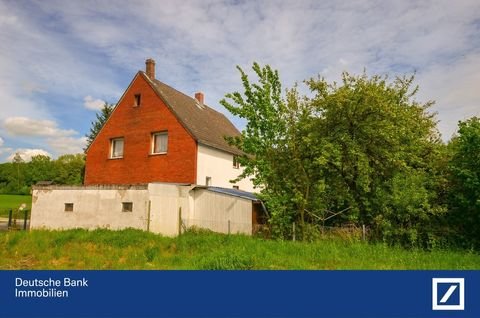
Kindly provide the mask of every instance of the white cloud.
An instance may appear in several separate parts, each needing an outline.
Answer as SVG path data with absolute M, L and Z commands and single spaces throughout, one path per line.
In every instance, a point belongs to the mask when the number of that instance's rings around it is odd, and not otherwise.
M 478 52 L 471 52 L 463 57 L 447 65 L 435 64 L 423 72 L 419 73 L 417 78 L 420 85 L 419 97 L 425 101 L 431 99 L 436 100 L 436 104 L 432 107 L 432 111 L 438 111 L 437 119 L 440 121 L 438 125 L 444 140 L 449 140 L 457 129 L 458 120 L 464 120 L 473 116 L 480 116 L 479 92 L 478 87 L 480 80 L 480 51 Z
M 478 81 L 479 50 L 478 31 L 480 8 L 478 1 L 430 1 L 322 1 L 170 1 L 123 2 L 119 5 L 112 1 L 37 1 L 26 7 L 19 2 L 0 2 L 0 38 L 3 43 L 16 43 L 5 48 L 0 57 L 0 120 L 15 117 L 26 117 L 47 123 L 48 129 L 38 129 L 43 137 L 69 137 L 80 142 L 71 130 L 60 129 L 52 119 L 59 119 L 58 112 L 65 109 L 64 101 L 57 96 L 85 101 L 69 107 L 99 109 L 104 100 L 118 98 L 137 69 L 143 69 L 145 57 L 156 58 L 159 79 L 190 95 L 197 91 L 205 91 L 207 104 L 225 112 L 217 103 L 227 93 L 242 88 L 235 64 L 248 69 L 254 60 L 278 69 L 285 87 L 321 73 L 330 81 L 338 79 L 343 70 L 358 74 L 365 68 L 369 74 L 377 73 L 394 75 L 417 71 L 421 97 L 437 100 L 441 131 L 447 139 L 458 120 L 476 113 L 480 92 L 473 87 Z M 69 122 L 61 121 L 63 127 L 69 127 Z M 91 120 L 79 117 L 78 121 L 83 120 L 88 124 Z M 29 130 L 21 130 L 24 137 Z M 42 100 L 51 94 L 54 98 Z
M 11 135 L 18 136 L 30 136 L 53 137 L 60 137 L 74 135 L 78 133 L 73 130 L 69 130 L 59 129 L 56 123 L 52 121 L 48 120 L 38 120 L 25 117 L 11 117 L 4 120 L 3 126 L 7 132 Z
M 50 147 L 59 155 L 66 154 L 70 154 L 83 153 L 83 149 L 86 144 L 86 137 L 75 138 L 71 137 L 60 137 L 53 139 L 48 139 L 47 142 Z
M 26 161 L 30 161 L 32 157 L 38 155 L 42 155 L 52 157 L 52 155 L 46 151 L 42 149 L 30 149 L 20 148 L 22 149 L 17 149 L 11 153 L 11 155 L 7 157 L 7 161 L 12 161 L 16 154 L 18 153 L 23 160 Z
M 4 143 L 4 141 L 2 137 L 0 137 L 0 148 Z
M 85 97 L 84 98 L 84 106 L 88 109 L 97 111 L 98 110 L 102 109 L 102 108 L 106 102 L 100 99 L 95 99 L 91 96 L 89 95 Z
M 22 141 L 30 143 L 32 146 L 41 148 L 24 148 L 18 149 L 6 159 L 10 161 L 13 157 L 15 152 L 19 151 L 27 158 L 31 158 L 32 155 L 49 153 L 47 154 L 52 157 L 51 153 L 57 155 L 76 153 L 82 153 L 86 142 L 86 137 L 74 137 L 79 134 L 74 130 L 70 130 L 60 129 L 55 122 L 48 120 L 37 120 L 24 117 L 11 117 L 4 120 L 3 127 L 7 133 L 14 137 L 22 137 Z M 0 154 L 9 153 L 13 152 L 11 148 L 0 149 Z M 48 150 L 39 149 L 47 146 Z

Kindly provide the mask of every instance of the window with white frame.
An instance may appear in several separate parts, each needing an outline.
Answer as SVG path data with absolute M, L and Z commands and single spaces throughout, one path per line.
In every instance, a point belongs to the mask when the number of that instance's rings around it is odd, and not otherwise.
M 121 158 L 123 157 L 124 149 L 124 138 L 113 138 L 115 139 L 111 139 L 111 150 L 110 157 L 113 158 Z
M 167 153 L 168 145 L 168 132 L 160 132 L 156 133 L 152 133 L 152 148 L 151 153 L 154 154 L 163 154 Z

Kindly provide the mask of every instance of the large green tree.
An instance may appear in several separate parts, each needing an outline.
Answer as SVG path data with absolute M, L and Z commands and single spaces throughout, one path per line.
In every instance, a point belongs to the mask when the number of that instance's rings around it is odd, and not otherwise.
M 320 181 L 324 189 L 316 194 L 330 210 L 341 210 L 351 208 L 345 217 L 354 222 L 368 225 L 384 240 L 409 244 L 416 244 L 429 239 L 424 231 L 433 217 L 444 213 L 444 207 L 437 204 L 435 190 L 437 186 L 429 176 L 436 174 L 433 163 L 440 147 L 440 141 L 433 115 L 427 111 L 432 102 L 421 104 L 414 99 L 418 87 L 412 87 L 414 77 L 400 77 L 389 83 L 387 78 L 379 76 L 353 76 L 343 73 L 341 85 L 327 83 L 323 78 L 313 79 L 307 82 L 311 91 L 315 94 L 311 101 L 315 108 L 313 128 L 311 132 L 312 147 L 316 148 L 316 159 L 317 169 L 322 173 Z
M 466 247 L 480 248 L 480 145 L 480 118 L 474 117 L 459 123 L 458 136 L 452 139 L 449 146 L 452 153 L 452 158 L 449 165 L 450 177 L 451 184 L 449 188 L 450 200 L 450 214 L 449 222 L 457 228 L 455 234 L 457 241 Z
M 90 133 L 86 134 L 87 140 L 86 147 L 85 145 L 84 151 L 86 151 L 98 134 L 110 116 L 113 111 L 114 107 L 114 105 L 106 102 L 100 111 L 100 112 L 96 113 L 96 118 L 91 124 Z
M 354 76 L 344 73 L 341 84 L 330 84 L 322 78 L 312 79 L 306 82 L 313 96 L 301 97 L 295 88 L 287 91 L 283 98 L 278 73 L 268 66 L 262 67 L 255 63 L 252 68 L 258 80 L 252 83 L 245 72 L 239 67 L 244 93 L 236 92 L 227 95 L 221 103 L 233 114 L 246 119 L 247 123 L 242 135 L 229 140 L 246 154 L 240 160 L 245 169 L 241 177 L 251 177 L 256 185 L 260 186 L 270 212 L 270 221 L 284 238 L 293 221 L 300 225 L 302 238 L 307 238 L 311 225 L 349 222 L 368 225 L 376 237 L 393 243 L 412 244 L 424 244 L 432 239 L 430 230 L 433 219 L 440 217 L 446 210 L 437 197 L 440 180 L 437 163 L 442 147 L 433 114 L 428 112 L 431 102 L 421 104 L 415 101 L 416 87 L 412 87 L 413 77 L 396 78 L 393 82 L 382 76 Z M 337 216 L 326 221 L 333 213 Z

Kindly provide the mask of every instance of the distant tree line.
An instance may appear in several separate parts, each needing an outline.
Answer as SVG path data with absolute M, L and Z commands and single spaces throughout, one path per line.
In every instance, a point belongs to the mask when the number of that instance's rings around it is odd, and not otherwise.
M 359 226 L 366 225 L 370 230 L 371 239 L 394 245 L 431 248 L 446 246 L 480 249 L 480 137 L 480 120 L 476 117 L 460 122 L 457 136 L 445 143 L 440 139 L 434 115 L 428 111 L 433 102 L 420 103 L 414 98 L 419 88 L 413 85 L 414 78 L 405 76 L 390 80 L 384 76 L 353 76 L 345 72 L 340 83 L 328 83 L 323 77 L 313 78 L 305 82 L 310 93 L 304 96 L 300 94 L 296 86 L 283 94 L 278 72 L 267 65 L 262 67 L 255 63 L 252 68 L 258 79 L 253 83 L 239 66 L 244 92 L 229 93 L 221 102 L 232 114 L 246 119 L 246 126 L 240 137 L 227 139 L 246 154 L 238 159 L 245 170 L 239 178 L 248 177 L 258 186 L 269 213 L 269 220 L 274 236 L 288 239 L 292 234 L 292 222 L 298 226 L 297 238 L 308 240 L 317 237 L 321 225 L 333 226 L 347 223 Z
M 31 186 L 40 181 L 51 181 L 55 184 L 70 185 L 82 185 L 85 166 L 85 154 L 69 154 L 60 156 L 57 160 L 52 160 L 49 156 L 41 155 L 33 156 L 31 161 L 26 162 L 21 158 L 19 154 L 16 154 L 12 162 L 0 164 L 0 194 L 30 194 Z

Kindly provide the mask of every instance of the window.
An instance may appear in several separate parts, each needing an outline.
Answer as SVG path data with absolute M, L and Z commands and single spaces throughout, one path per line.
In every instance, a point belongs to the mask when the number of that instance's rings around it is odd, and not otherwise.
M 206 186 L 211 186 L 211 180 L 212 178 L 208 176 L 206 178 L 206 183 L 205 181 Z
M 132 106 L 136 107 L 140 106 L 141 102 L 141 94 L 135 94 L 134 97 L 134 105 Z
M 240 165 L 238 160 L 238 156 L 234 155 L 233 158 L 233 168 L 238 169 L 239 169 Z
M 111 158 L 121 158 L 123 157 L 124 143 L 124 139 L 122 138 L 116 138 L 111 140 Z
M 73 212 L 73 210 L 74 204 L 72 203 L 65 203 L 65 206 L 64 211 L 67 212 Z
M 152 149 L 151 153 L 154 154 L 162 154 L 167 153 L 168 143 L 168 133 L 166 132 L 159 132 L 161 133 L 156 133 L 152 134 Z
M 239 186 L 237 185 L 233 185 L 233 189 L 239 190 Z
M 133 203 L 131 202 L 122 202 L 122 212 L 132 212 L 133 210 Z

